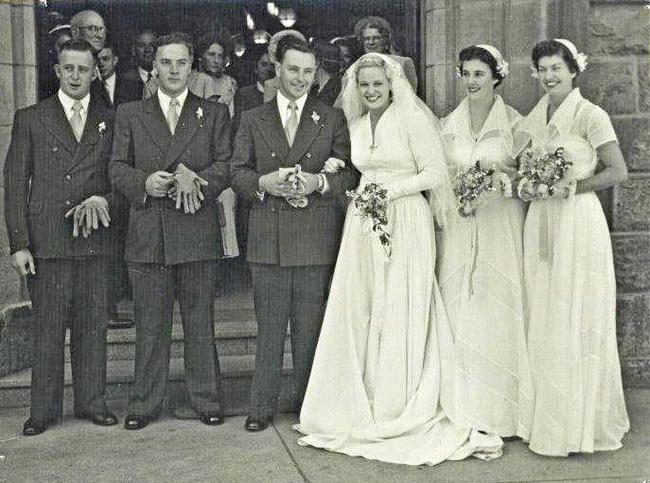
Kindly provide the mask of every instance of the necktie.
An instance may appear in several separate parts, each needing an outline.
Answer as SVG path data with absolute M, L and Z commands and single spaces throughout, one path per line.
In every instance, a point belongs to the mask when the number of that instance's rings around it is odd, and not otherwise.
M 179 106 L 179 102 L 177 98 L 172 98 L 170 102 L 169 108 L 167 114 L 167 119 L 168 125 L 173 136 L 178 122 L 179 116 L 176 108 Z
M 287 119 L 285 126 L 285 130 L 288 142 L 290 146 L 292 146 L 296 133 L 298 126 L 298 117 L 297 112 L 298 108 L 295 102 L 291 101 L 288 106 L 290 113 Z
M 76 100 L 72 106 L 73 114 L 69 121 L 73 131 L 75 137 L 78 143 L 80 141 L 83 133 L 84 126 L 84 122 L 81 115 L 81 111 L 83 110 L 83 106 L 79 100 Z

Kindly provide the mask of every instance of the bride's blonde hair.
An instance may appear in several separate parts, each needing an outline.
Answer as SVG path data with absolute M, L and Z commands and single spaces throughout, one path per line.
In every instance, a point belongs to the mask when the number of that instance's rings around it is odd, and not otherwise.
M 390 82 L 392 79 L 392 74 L 386 62 L 383 58 L 378 55 L 366 54 L 356 62 L 354 71 L 358 84 L 358 75 L 359 71 L 363 68 L 377 67 L 381 67 L 384 71 L 387 78 Z

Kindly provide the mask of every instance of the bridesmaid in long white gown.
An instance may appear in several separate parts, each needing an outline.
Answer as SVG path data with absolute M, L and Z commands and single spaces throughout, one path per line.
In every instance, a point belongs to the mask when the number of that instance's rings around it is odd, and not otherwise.
M 370 53 L 360 58 L 348 71 L 343 92 L 343 104 L 351 133 L 352 161 L 362 174 L 360 186 L 372 182 L 382 184 L 389 192 L 389 227 L 392 243 L 392 257 L 388 262 L 378 239 L 364 222 L 352 203 L 349 207 L 323 325 L 297 430 L 304 434 L 299 443 L 366 458 L 411 465 L 436 464 L 446 459 L 466 457 L 483 442 L 479 433 L 468 439 L 471 430 L 454 426 L 439 406 L 441 372 L 454 373 L 444 366 L 451 363 L 445 356 L 451 344 L 449 329 L 435 277 L 435 243 L 432 211 L 421 191 L 429 191 L 438 220 L 444 224 L 444 214 L 453 204 L 443 151 L 434 116 L 414 94 L 399 64 L 383 54 Z M 499 451 L 499 447 L 481 449 Z
M 500 437 L 519 436 L 525 439 L 529 436 L 532 413 L 532 382 L 526 347 L 523 299 L 523 203 L 517 198 L 496 197 L 488 200 L 470 217 L 452 216 L 447 228 L 442 234 L 438 262 L 440 287 L 452 330 L 460 372 L 455 382 L 451 407 L 447 409 L 452 419 L 487 432 L 500 442 Z M 459 69 L 466 96 L 459 105 L 443 122 L 442 133 L 451 175 L 480 161 L 482 167 L 506 173 L 513 181 L 517 174 L 516 162 L 513 158 L 513 130 L 522 117 L 493 90 L 507 77 L 508 66 L 499 50 L 490 45 L 475 45 L 463 49 L 459 55 Z
M 625 180 L 627 171 L 610 119 L 604 110 L 583 98 L 574 84 L 576 76 L 585 69 L 586 59 L 569 40 L 558 39 L 537 43 L 532 54 L 533 65 L 545 94 L 520 125 L 515 137 L 517 146 L 531 145 L 551 152 L 561 145 L 565 150 L 565 157 L 574 163 L 569 173 L 576 182 L 572 184 L 575 193 L 548 199 L 533 199 L 526 219 L 524 236 L 525 276 L 529 317 L 528 345 L 535 389 L 534 416 L 530 440 L 531 451 L 547 455 L 564 456 L 572 452 L 589 452 L 621 448 L 621 438 L 629 428 L 622 386 L 616 338 L 616 287 L 610 235 L 603 211 L 594 191 L 608 188 Z M 533 192 L 526 186 L 523 191 L 529 195 Z

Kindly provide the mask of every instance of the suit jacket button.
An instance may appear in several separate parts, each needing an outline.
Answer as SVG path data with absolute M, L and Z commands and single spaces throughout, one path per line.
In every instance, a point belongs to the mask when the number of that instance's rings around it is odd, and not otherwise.
M 307 152 L 306 154 L 306 158 L 310 159 L 312 157 L 311 153 Z
M 57 152 L 58 150 L 58 146 L 57 148 L 56 146 L 52 148 L 52 152 Z
M 66 200 L 65 203 L 68 207 L 69 206 L 71 205 L 71 202 L 68 200 Z
M 271 210 L 271 212 L 276 212 L 276 208 L 272 207 Z
M 276 157 L 276 153 L 272 151 L 271 153 L 271 157 L 274 158 Z
M 71 179 L 71 175 L 69 174 L 68 173 L 65 177 L 66 180 L 70 180 Z

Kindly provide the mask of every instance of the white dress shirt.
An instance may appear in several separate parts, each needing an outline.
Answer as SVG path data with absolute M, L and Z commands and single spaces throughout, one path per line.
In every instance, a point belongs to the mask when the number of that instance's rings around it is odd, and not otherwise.
M 73 107 L 74 103 L 78 100 L 72 98 L 66 94 L 63 90 L 59 89 L 58 93 L 58 97 L 64 109 L 68 122 L 74 114 Z M 87 118 L 89 102 L 90 102 L 90 94 L 88 93 L 85 97 L 80 100 L 82 105 L 82 109 L 80 112 L 80 116 L 85 126 L 85 123 Z
M 163 93 L 161 89 L 157 89 L 157 94 L 160 106 L 166 118 L 170 105 L 171 101 L 171 97 L 164 93 Z M 176 96 L 177 101 L 178 100 L 179 104 L 176 108 L 178 117 L 179 118 L 185 101 L 189 92 L 186 87 L 183 92 Z
M 139 66 L 138 67 L 138 73 L 143 83 L 145 84 L 149 81 L 150 75 L 152 79 L 154 76 L 155 78 L 155 69 L 154 69 L 150 72 L 146 70 Z
M 290 100 L 282 94 L 281 90 L 278 90 L 276 98 L 283 128 L 285 127 L 288 118 L 290 114 L 289 106 Z M 306 93 L 301 97 L 294 101 L 297 106 L 297 113 L 298 121 L 300 121 L 302 111 L 306 102 L 308 94 Z
M 111 102 L 114 103 L 115 92 L 116 84 L 116 76 L 114 72 L 110 77 L 104 80 L 103 79 L 103 84 L 108 93 Z

